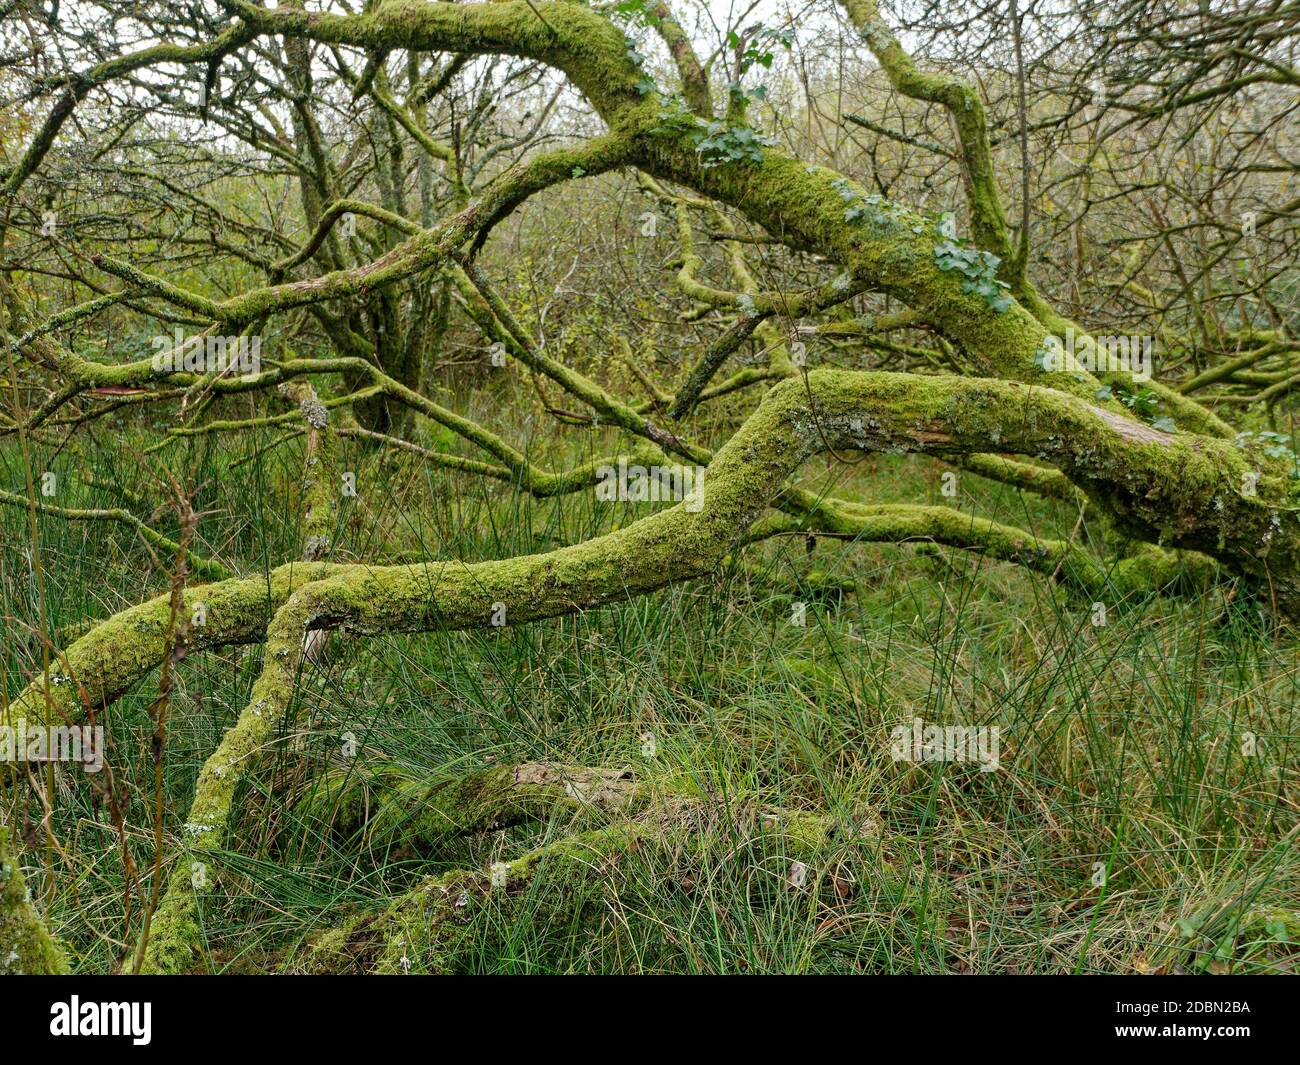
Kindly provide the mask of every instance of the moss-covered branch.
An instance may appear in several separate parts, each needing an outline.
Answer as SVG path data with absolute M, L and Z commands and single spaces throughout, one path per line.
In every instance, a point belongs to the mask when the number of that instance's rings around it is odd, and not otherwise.
M 575 927 L 598 917 L 607 907 L 602 903 L 617 898 L 625 907 L 653 892 L 662 876 L 695 876 L 709 860 L 710 846 L 723 838 L 731 860 L 767 874 L 756 883 L 755 906 L 764 893 L 798 890 L 815 895 L 825 883 L 814 863 L 832 841 L 853 846 L 853 832 L 839 833 L 831 818 L 772 809 L 750 799 L 734 798 L 727 804 L 701 796 L 687 798 L 667 796 L 653 803 L 639 816 L 546 843 L 492 870 L 464 869 L 428 879 L 382 912 L 362 915 L 314 939 L 302 953 L 287 962 L 287 971 L 319 973 L 455 973 L 467 971 L 484 945 L 484 936 L 511 926 L 511 917 L 525 915 L 537 927 Z M 796 861 L 806 867 L 807 882 L 791 888 L 788 877 Z M 481 923 L 476 919 L 486 914 L 492 919 Z
M 1182 586 L 1197 590 L 1216 573 L 1214 563 L 1202 554 L 1176 553 L 1150 547 L 1108 564 L 1072 542 L 1035 536 L 1028 531 L 947 507 L 917 505 L 841 506 L 832 511 L 822 511 L 805 520 L 782 514 L 771 515 L 754 524 L 745 538 L 746 542 L 757 542 L 775 535 L 825 533 L 857 542 L 938 545 L 962 549 L 995 560 L 1018 565 L 1049 578 L 1062 580 L 1066 588 L 1093 601 L 1108 601 Z
M 146 542 L 174 557 L 181 549 L 176 542 L 158 532 L 134 515 L 120 508 L 70 508 L 28 499 L 22 495 L 0 490 L 0 504 L 27 510 L 34 508 L 37 512 L 69 521 L 80 522 L 106 521 L 124 525 L 138 533 Z M 187 550 L 185 554 L 187 564 L 194 573 L 211 580 L 222 580 L 231 576 L 230 571 L 220 563 L 203 558 Z
M 461 837 L 528 821 L 544 820 L 558 813 L 578 814 L 628 815 L 647 802 L 652 790 L 625 771 L 541 763 L 497 766 L 447 779 L 431 780 L 392 763 L 373 768 L 352 764 L 333 769 L 312 786 L 299 811 L 346 841 L 359 837 L 369 846 L 392 850 L 398 854 L 439 855 Z
M 0 975 L 52 975 L 66 973 L 67 960 L 61 947 L 51 936 L 32 901 L 16 856 L 10 849 L 10 826 L 0 821 Z
M 275 602 L 283 600 L 268 628 L 265 664 L 247 707 L 202 771 L 185 831 L 190 855 L 173 874 L 149 950 L 150 965 L 164 969 L 187 968 L 197 947 L 197 895 L 190 862 L 211 860 L 225 843 L 236 789 L 252 758 L 272 739 L 292 704 L 298 673 L 312 632 L 335 629 L 366 635 L 515 624 L 571 613 L 707 573 L 735 546 L 803 461 L 822 451 L 916 451 L 945 456 L 988 451 L 1040 455 L 1057 464 L 1124 523 L 1146 538 L 1205 552 L 1268 584 L 1275 601 L 1292 614 L 1300 607 L 1300 574 L 1294 537 L 1278 535 L 1284 521 L 1295 525 L 1298 516 L 1288 504 L 1289 480 L 1280 470 L 1260 473 L 1255 494 L 1241 492 L 1243 474 L 1256 474 L 1244 454 L 1228 443 L 1169 435 L 1065 395 L 998 381 L 820 370 L 779 385 L 709 465 L 700 509 L 677 505 L 595 540 L 544 554 L 470 564 L 443 562 L 409 566 L 306 566 L 273 572 L 271 582 L 225 582 L 185 594 L 206 597 L 209 625 L 198 640 L 210 644 L 248 638 Z M 111 620 L 73 645 L 67 659 L 89 667 L 77 682 L 100 698 L 134 679 L 163 653 L 166 605 L 156 602 Z M 39 686 L 12 704 L 10 714 L 45 710 Z M 956 514 L 943 534 L 957 536 L 971 520 Z M 997 544 L 998 529 L 979 527 L 984 542 Z M 70 680 L 54 675 L 51 695 Z M 915 513 L 903 515 L 908 529 L 915 525 Z M 86 662 L 92 647 L 102 660 Z

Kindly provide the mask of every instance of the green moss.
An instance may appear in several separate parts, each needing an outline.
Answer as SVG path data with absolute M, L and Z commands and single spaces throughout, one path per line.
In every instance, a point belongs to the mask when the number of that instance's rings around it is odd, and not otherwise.
M 83 720 L 87 706 L 100 711 L 161 662 L 170 607 L 170 592 L 104 620 L 65 649 L 66 664 L 74 683 L 61 664 L 52 669 L 48 687 L 40 679 L 32 683 L 10 703 L 1 723 L 16 725 L 22 719 L 51 722 Z M 196 651 L 261 641 L 271 616 L 296 588 L 334 572 L 338 567 L 295 563 L 274 569 L 269 575 L 193 586 L 185 592 L 185 607 L 191 615 L 202 605 L 204 622 L 189 626 L 187 650 Z
M 544 554 L 471 564 L 446 563 L 388 567 L 307 565 L 276 570 L 269 581 L 230 581 L 189 592 L 206 598 L 209 625 L 198 640 L 207 647 L 254 637 L 266 612 L 286 594 L 267 630 L 266 659 L 248 705 L 203 768 L 185 830 L 187 850 L 171 880 L 146 961 L 152 969 L 185 968 L 197 949 L 197 891 L 188 874 L 192 860 L 211 860 L 226 841 L 235 790 L 257 754 L 269 744 L 290 709 L 307 633 L 334 628 L 359 635 L 488 626 L 502 603 L 507 625 L 551 617 L 648 591 L 711 570 L 774 498 L 792 496 L 782 486 L 804 461 L 823 450 L 918 451 L 944 456 L 996 451 L 1041 457 L 1057 465 L 1121 524 L 1145 539 L 1203 552 L 1268 583 L 1284 610 L 1300 608 L 1295 512 L 1280 509 L 1292 482 L 1277 470 L 1260 477 L 1254 496 L 1239 491 L 1244 475 L 1255 472 L 1247 456 L 1230 442 L 1167 434 L 1073 396 L 1006 381 L 826 370 L 780 383 L 709 465 L 701 510 L 671 507 L 604 537 Z M 88 690 L 104 699 L 152 668 L 161 653 L 167 618 L 162 600 L 114 618 L 73 645 Z M 1043 570 L 1065 564 L 1084 582 L 1098 578 L 1072 549 L 1027 545 L 1013 531 L 940 510 L 933 514 L 874 515 L 908 530 L 924 519 L 940 541 L 975 540 L 997 556 L 1022 559 Z M 20 714 L 43 711 L 40 689 L 15 703 Z M 1157 561 L 1135 562 L 1151 577 Z
M 67 959 L 62 949 L 49 933 L 31 899 L 16 857 L 11 851 L 9 844 L 10 828 L 0 823 L 0 975 L 48 975 L 65 973 L 68 969 Z
M 338 767 L 316 784 L 302 812 L 323 824 L 332 825 L 336 835 L 348 839 L 363 833 L 368 845 L 389 848 L 398 856 L 438 854 L 464 836 L 559 814 L 629 812 L 648 799 L 648 788 L 633 781 L 629 774 L 571 766 L 530 763 L 494 767 L 452 779 L 431 782 L 396 765 Z
M 730 811 L 698 798 L 664 798 L 663 804 L 652 809 L 641 819 L 622 821 L 545 844 L 491 870 L 458 870 L 430 879 L 381 912 L 351 917 L 340 928 L 321 933 L 289 967 L 291 971 L 449 974 L 470 971 L 476 959 L 520 918 L 536 929 L 581 927 L 596 920 L 613 906 L 635 921 L 637 893 L 650 885 L 638 874 L 655 870 L 669 876 L 675 867 L 697 870 L 714 860 L 718 838 L 724 839 L 729 860 L 741 860 L 748 849 L 781 857 L 776 867 L 785 868 L 793 858 L 812 861 L 834 834 L 834 823 L 817 815 L 764 810 L 738 800 Z

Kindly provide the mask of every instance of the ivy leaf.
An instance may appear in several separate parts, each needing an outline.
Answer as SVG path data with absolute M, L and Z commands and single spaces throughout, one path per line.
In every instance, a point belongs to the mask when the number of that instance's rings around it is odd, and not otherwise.
M 1174 420 L 1168 416 L 1162 416 L 1153 420 L 1151 424 L 1155 428 L 1163 432 L 1172 433 L 1176 431 L 1176 426 Z

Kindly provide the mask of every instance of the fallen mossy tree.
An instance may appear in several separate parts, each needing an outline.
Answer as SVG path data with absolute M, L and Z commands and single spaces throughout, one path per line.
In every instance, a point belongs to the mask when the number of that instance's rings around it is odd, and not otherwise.
M 1231 560 L 1270 544 L 1278 532 L 1278 511 L 1258 497 L 1242 497 L 1237 490 L 1247 461 L 1231 443 L 1160 433 L 1075 398 L 1010 382 L 819 371 L 774 388 L 748 423 L 710 463 L 703 507 L 695 514 L 680 504 L 603 538 L 540 555 L 469 565 L 451 562 L 395 567 L 296 565 L 283 569 L 273 583 L 257 577 L 189 590 L 187 597 L 207 604 L 202 640 L 212 645 L 257 639 L 268 610 L 275 610 L 266 632 L 266 663 L 249 705 L 204 767 L 183 833 L 187 846 L 156 919 L 147 959 L 160 970 L 187 970 L 198 942 L 191 863 L 224 847 L 236 788 L 252 757 L 273 737 L 290 708 L 310 633 L 322 630 L 360 635 L 490 626 L 497 610 L 509 625 L 569 613 L 708 573 L 735 544 L 799 465 L 822 450 L 918 451 L 939 454 L 989 450 L 994 438 L 1004 452 L 1048 456 L 1085 490 L 1126 501 L 1115 517 L 1147 537 Z M 106 700 L 158 663 L 167 640 L 162 601 L 124 614 L 74 643 L 67 656 L 71 673 L 54 672 L 48 687 L 39 682 L 11 704 L 10 714 L 76 713 L 83 690 Z M 1297 602 L 1294 554 L 1272 551 L 1256 572 L 1271 580 L 1277 602 L 1291 607 Z M 1094 444 L 1078 455 L 1073 442 L 1085 431 Z
M 465 836 L 559 814 L 634 812 L 649 799 L 647 788 L 626 771 L 533 763 L 492 767 L 446 781 L 429 781 L 398 765 L 381 763 L 377 766 L 343 765 L 313 781 L 310 792 L 297 810 L 346 842 L 357 841 L 375 849 L 395 848 L 399 853 L 434 854 Z
M 612 905 L 632 910 L 654 896 L 666 879 L 689 891 L 709 881 L 717 850 L 724 850 L 733 875 L 752 875 L 752 903 L 759 908 L 778 894 L 794 895 L 804 907 L 817 905 L 819 894 L 836 899 L 832 868 L 817 865 L 832 843 L 846 850 L 864 845 L 863 824 L 840 829 L 830 817 L 773 810 L 737 798 L 729 801 L 669 794 L 642 798 L 640 811 L 625 803 L 624 816 L 603 827 L 563 835 L 512 860 L 495 863 L 488 869 L 462 869 L 427 879 L 380 912 L 361 914 L 318 936 L 283 962 L 285 972 L 323 974 L 421 973 L 448 974 L 472 971 L 475 958 L 494 937 L 504 935 L 523 917 L 540 937 L 555 929 L 571 930 L 599 918 Z M 839 898 L 847 896 L 847 879 L 838 882 Z

